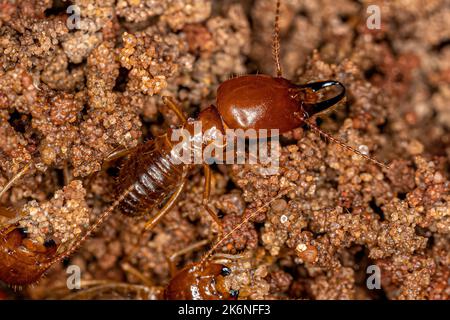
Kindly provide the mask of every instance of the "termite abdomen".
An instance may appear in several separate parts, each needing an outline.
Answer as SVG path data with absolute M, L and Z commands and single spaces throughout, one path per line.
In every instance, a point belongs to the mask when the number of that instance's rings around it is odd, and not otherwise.
M 37 281 L 48 268 L 44 266 L 46 262 L 50 261 L 55 255 L 57 251 L 57 245 L 54 241 L 50 239 L 41 244 L 34 240 L 29 239 L 24 229 L 16 225 L 1 231 L 0 236 L 0 260 L 2 261 L 0 271 L 0 280 L 11 285 L 25 285 Z
M 183 180 L 183 165 L 174 163 L 170 153 L 172 146 L 165 135 L 163 135 L 138 146 L 128 157 L 124 163 L 120 171 L 117 183 L 117 192 L 119 195 L 131 187 L 131 191 L 126 195 L 119 205 L 122 213 L 129 216 L 140 216 L 151 211 L 152 208 L 162 202 Z

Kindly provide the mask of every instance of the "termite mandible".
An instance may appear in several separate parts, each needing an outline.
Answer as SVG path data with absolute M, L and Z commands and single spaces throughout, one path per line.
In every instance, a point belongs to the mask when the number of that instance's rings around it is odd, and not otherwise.
M 117 207 L 127 216 L 142 216 L 165 201 L 164 206 L 146 223 L 146 229 L 152 229 L 175 204 L 185 185 L 188 175 L 193 170 L 194 164 L 175 163 L 171 152 L 175 146 L 169 139 L 172 128 L 166 133 L 121 154 L 127 156 L 119 175 L 117 197 L 111 206 L 103 212 L 95 223 L 65 251 L 58 253 L 58 244 L 50 239 L 45 243 L 36 243 L 29 241 L 25 232 L 16 225 L 9 225 L 0 230 L 0 280 L 12 285 L 26 285 L 37 281 L 51 266 L 72 254 L 98 226 L 100 226 Z M 280 134 L 284 133 L 304 125 L 342 147 L 384 168 L 388 167 L 324 132 L 310 121 L 311 117 L 330 109 L 345 97 L 345 88 L 342 83 L 332 80 L 314 82 L 300 85 L 282 77 L 280 58 L 280 32 L 279 28 L 280 0 L 277 0 L 273 41 L 273 53 L 277 71 L 275 76 L 261 74 L 237 76 L 220 84 L 217 90 L 216 105 L 212 105 L 200 112 L 196 120 L 201 122 L 203 132 L 214 130 L 224 133 L 225 128 L 236 129 L 278 129 Z M 206 162 L 202 164 L 205 176 L 205 184 L 203 196 L 203 206 L 222 231 L 221 221 L 209 204 L 211 176 L 211 169 Z M 193 281 L 210 273 L 215 274 L 217 268 L 207 266 L 206 260 L 181 270 L 180 277 L 185 279 L 192 277 Z M 163 101 L 177 116 L 181 122 L 181 127 L 193 133 L 192 121 L 187 119 L 175 101 L 169 97 L 163 97 Z M 201 149 L 206 148 L 211 142 L 207 137 L 201 141 Z M 326 99 L 322 98 L 324 92 L 329 93 L 329 89 L 335 93 Z

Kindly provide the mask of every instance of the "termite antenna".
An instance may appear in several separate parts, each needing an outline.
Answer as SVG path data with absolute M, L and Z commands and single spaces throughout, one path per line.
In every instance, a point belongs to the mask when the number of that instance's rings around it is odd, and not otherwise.
M 280 60 L 280 29 L 279 25 L 280 7 L 281 0 L 277 0 L 276 4 L 276 8 L 274 25 L 273 44 L 272 42 L 273 57 L 275 61 L 277 72 L 277 77 L 281 77 L 282 76 L 282 72 Z
M 352 152 L 365 159 L 374 163 L 380 167 L 385 169 L 389 169 L 389 166 L 359 151 L 348 145 L 342 141 L 323 131 L 317 126 L 310 121 L 303 120 L 308 127 L 315 132 L 327 139 L 335 143 L 343 148 Z
M 234 233 L 241 228 L 265 208 L 267 208 L 271 203 L 285 195 L 295 188 L 295 185 L 293 185 L 281 192 L 275 197 L 265 204 L 249 214 L 238 224 L 230 231 L 226 234 L 213 245 L 211 249 L 207 252 L 200 262 L 200 265 L 204 265 L 207 261 L 222 243 L 230 237 Z
M 85 234 L 73 243 L 69 249 L 61 253 L 56 256 L 49 262 L 42 265 L 43 268 L 49 268 L 54 264 L 66 258 L 75 252 L 83 242 L 108 218 L 115 209 L 124 199 L 131 191 L 135 187 L 132 185 L 122 193 L 100 216 L 94 224 L 87 230 Z
M 23 167 L 8 183 L 4 186 L 0 192 L 0 199 L 4 194 L 4 193 L 10 189 L 15 182 L 19 179 L 29 170 L 31 166 L 29 162 L 28 164 Z

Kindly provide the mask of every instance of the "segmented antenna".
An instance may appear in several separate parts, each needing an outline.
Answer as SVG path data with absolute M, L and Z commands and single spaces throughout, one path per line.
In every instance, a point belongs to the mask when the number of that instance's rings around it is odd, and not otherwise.
M 367 160 L 372 162 L 381 167 L 389 170 L 389 166 L 359 151 L 348 145 L 342 141 L 323 131 L 318 127 L 310 121 L 305 121 L 307 120 L 303 119 L 304 123 L 308 126 L 310 127 L 310 129 L 327 139 L 337 144 L 343 148 L 350 151 Z
M 41 267 L 45 268 L 49 268 L 54 264 L 66 258 L 71 255 L 75 251 L 76 251 L 81 244 L 104 222 L 111 214 L 114 210 L 127 195 L 131 192 L 134 187 L 133 183 L 129 188 L 124 191 L 113 203 L 109 208 L 104 211 L 98 219 L 86 232 L 82 237 L 75 241 L 73 245 L 66 251 L 59 254 L 55 257 L 49 262 L 41 265 Z
M 275 197 L 256 210 L 249 214 L 238 224 L 230 231 L 226 234 L 213 245 L 211 249 L 207 252 L 200 262 L 200 265 L 204 265 L 207 261 L 209 257 L 211 257 L 215 250 L 226 240 L 235 232 L 241 228 L 265 208 L 267 208 L 271 203 L 280 198 L 284 196 L 291 191 L 297 186 L 294 185 L 289 187 L 280 193 Z
M 279 24 L 280 8 L 280 4 L 281 0 L 277 0 L 276 5 L 276 9 L 274 25 L 273 44 L 272 42 L 273 57 L 275 61 L 277 72 L 277 77 L 281 77 L 282 76 L 282 72 L 280 60 L 280 31 Z
M 202 259 L 199 265 L 204 265 L 217 248 L 235 232 L 241 228 L 260 212 L 265 208 L 269 206 L 272 202 L 280 198 L 288 193 L 296 187 L 294 186 L 289 187 L 265 204 L 245 217 L 242 221 L 215 243 L 212 248 L 208 251 Z M 389 169 L 389 166 L 385 164 L 380 162 L 375 159 L 368 156 L 346 144 L 340 140 L 323 131 L 318 127 L 314 124 L 302 118 L 302 119 L 312 130 L 321 135 L 345 149 L 350 151 L 360 156 L 365 159 L 370 161 L 383 168 Z

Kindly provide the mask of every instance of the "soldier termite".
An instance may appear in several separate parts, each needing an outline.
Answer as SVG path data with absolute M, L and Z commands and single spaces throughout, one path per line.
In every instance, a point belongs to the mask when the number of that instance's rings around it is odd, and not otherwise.
M 185 185 L 188 175 L 193 170 L 194 164 L 178 163 L 173 156 L 174 143 L 170 139 L 173 129 L 169 129 L 166 133 L 125 152 L 119 152 L 118 155 L 127 157 L 120 171 L 117 187 L 118 193 L 115 201 L 98 219 L 83 236 L 78 239 L 65 251 L 59 252 L 57 243 L 50 238 L 44 243 L 30 242 L 26 234 L 16 224 L 8 225 L 0 231 L 0 280 L 10 284 L 24 285 L 35 282 L 52 265 L 72 254 L 94 230 L 118 207 L 127 216 L 142 216 L 160 204 L 166 202 L 158 213 L 154 214 L 146 224 L 147 229 L 154 227 L 175 204 Z M 203 133 L 216 131 L 225 135 L 225 129 L 278 129 L 280 134 L 304 125 L 342 147 L 382 167 L 387 166 L 353 148 L 324 132 L 311 121 L 312 117 L 329 109 L 345 97 L 345 87 L 340 82 L 332 80 L 321 81 L 298 85 L 282 77 L 280 58 L 279 25 L 280 0 L 276 3 L 275 28 L 273 43 L 273 50 L 277 71 L 276 76 L 262 75 L 244 75 L 223 82 L 217 89 L 216 106 L 212 105 L 201 112 L 195 120 L 201 122 Z M 205 184 L 203 196 L 203 206 L 222 231 L 221 221 L 209 204 L 211 177 L 211 169 L 205 160 L 202 164 L 205 176 Z M 191 133 L 191 139 L 195 139 L 192 134 L 194 130 L 192 120 L 188 120 L 174 100 L 169 97 L 163 97 L 163 101 L 177 116 L 182 123 L 181 127 Z M 204 269 L 191 270 L 197 277 L 213 271 L 206 268 L 206 260 L 197 265 Z M 201 143 L 202 151 L 212 143 L 211 136 L 204 134 Z

